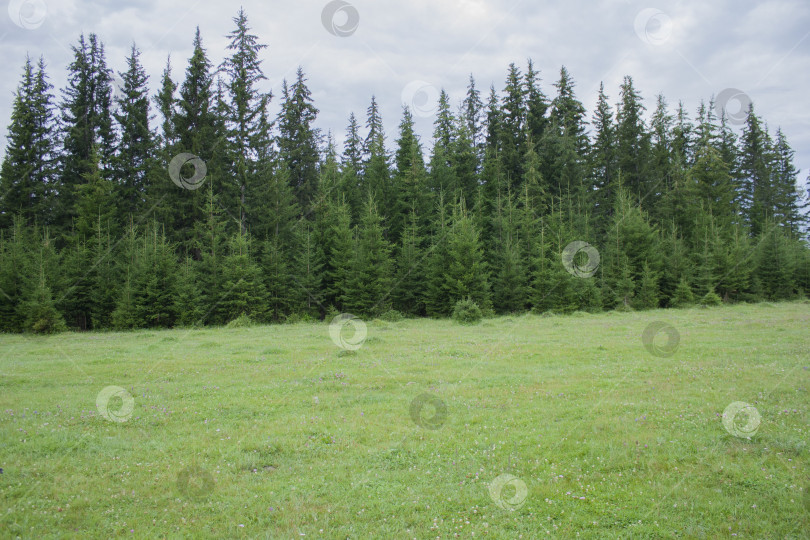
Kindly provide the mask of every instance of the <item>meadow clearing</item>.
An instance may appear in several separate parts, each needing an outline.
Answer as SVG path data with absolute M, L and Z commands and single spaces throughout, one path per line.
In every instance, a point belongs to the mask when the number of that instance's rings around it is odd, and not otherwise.
M 793 303 L 559 316 L 527 315 L 486 319 L 478 325 L 462 326 L 448 320 L 366 321 L 365 340 L 348 327 L 331 336 L 329 323 L 115 333 L 68 333 L 47 337 L 0 334 L 0 537 L 443 538 L 535 538 L 539 536 L 597 538 L 807 538 L 810 530 L 810 456 L 807 445 L 810 414 L 810 304 Z

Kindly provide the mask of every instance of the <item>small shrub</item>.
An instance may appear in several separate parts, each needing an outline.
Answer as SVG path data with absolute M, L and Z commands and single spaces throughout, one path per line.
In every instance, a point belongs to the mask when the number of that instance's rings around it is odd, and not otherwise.
M 247 315 L 243 313 L 236 318 L 230 321 L 226 326 L 228 328 L 243 328 L 250 327 L 255 325 L 254 321 Z
M 705 294 L 701 300 L 701 304 L 707 306 L 717 306 L 722 304 L 722 299 L 716 293 L 712 288 Z
M 404 316 L 398 310 L 391 309 L 379 316 L 380 320 L 388 322 L 398 322 L 403 320 Z
M 288 315 L 285 321 L 286 324 L 309 323 L 315 322 L 316 319 L 311 315 L 307 313 L 302 314 L 298 313 L 295 313 Z
M 331 324 L 335 317 L 339 316 L 341 313 L 335 306 L 331 305 L 326 310 L 324 321 L 328 324 Z
M 461 324 L 475 324 L 481 321 L 483 315 L 478 305 L 468 297 L 456 303 L 452 315 L 452 319 Z
M 670 306 L 676 308 L 689 307 L 694 301 L 694 297 L 691 289 L 688 283 L 685 279 L 681 279 L 677 286 L 673 296 L 670 300 Z
M 633 312 L 634 310 L 632 306 L 628 303 L 624 302 L 619 302 L 614 309 L 617 312 Z
M 31 323 L 31 329 L 34 333 L 43 334 L 53 334 L 67 331 L 67 327 L 61 315 L 57 314 L 45 314 Z

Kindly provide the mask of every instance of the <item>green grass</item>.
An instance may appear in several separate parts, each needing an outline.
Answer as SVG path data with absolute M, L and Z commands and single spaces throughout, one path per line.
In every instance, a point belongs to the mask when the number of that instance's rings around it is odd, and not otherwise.
M 786 303 L 700 309 L 546 317 L 530 315 L 488 319 L 472 327 L 441 320 L 369 321 L 366 343 L 355 353 L 340 350 L 330 339 L 327 323 L 238 328 L 0 337 L 0 537 L 95 537 L 444 538 L 451 537 L 532 538 L 549 534 L 556 537 L 803 538 L 810 532 L 810 459 L 807 446 L 810 397 L 810 304 Z M 720 414 L 734 400 L 754 404 L 763 420 L 752 440 L 734 437 L 724 429 Z M 97 410 L 96 397 L 110 385 L 125 387 L 135 400 L 131 418 L 121 423 L 107 420 Z M 653 356 L 642 343 L 643 330 L 655 320 L 671 323 L 681 338 L 673 356 Z M 443 424 L 421 428 L 411 417 L 411 402 L 427 392 L 447 408 Z M 502 508 L 491 499 L 488 486 L 503 473 L 518 477 L 518 487 L 506 487 L 501 494 L 508 501 L 524 483 L 527 497 L 514 509 Z M 124 401 L 113 397 L 110 410 L 117 411 Z M 420 418 L 429 419 L 433 405 L 427 404 Z

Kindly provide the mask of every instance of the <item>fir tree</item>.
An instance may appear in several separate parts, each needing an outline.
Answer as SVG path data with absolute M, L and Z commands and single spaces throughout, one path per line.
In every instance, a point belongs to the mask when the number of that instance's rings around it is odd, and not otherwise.
M 54 124 L 51 87 L 45 72 L 44 60 L 40 59 L 37 70 L 27 56 L 22 78 L 15 95 L 7 138 L 7 146 L 0 172 L 0 227 L 11 227 L 14 215 L 20 215 L 26 224 L 44 226 L 50 222 L 50 202 L 56 176 L 55 166 Z
M 262 70 L 259 55 L 266 46 L 258 42 L 258 37 L 250 33 L 247 17 L 242 7 L 233 19 L 236 28 L 227 36 L 230 41 L 227 48 L 232 54 L 219 67 L 227 76 L 225 84 L 229 98 L 225 103 L 225 115 L 228 138 L 235 157 L 234 168 L 238 201 L 234 201 L 234 209 L 239 217 L 242 234 L 247 230 L 247 193 L 257 169 L 256 161 L 261 149 L 269 144 L 266 132 L 263 131 L 263 119 L 272 94 L 259 92 L 257 85 L 266 79 Z
M 252 260 L 250 252 L 250 238 L 246 235 L 238 232 L 230 237 L 228 244 L 228 254 L 224 257 L 222 265 L 222 296 L 217 303 L 217 311 L 219 320 L 229 322 L 243 315 L 254 321 L 264 321 L 267 303 L 267 296 L 260 267 Z
M 116 189 L 116 197 L 120 212 L 126 216 L 138 216 L 145 207 L 146 196 L 150 163 L 154 156 L 154 140 L 150 125 L 150 107 L 147 83 L 148 78 L 140 62 L 140 52 L 133 43 L 127 61 L 127 70 L 118 74 L 123 82 L 122 95 L 117 97 L 117 111 L 114 116 L 119 126 L 120 136 L 115 155 L 113 176 Z
M 638 93 L 633 84 L 632 78 L 628 76 L 624 80 L 621 89 L 621 97 L 616 116 L 616 151 L 617 169 L 622 172 L 623 186 L 627 188 L 634 200 L 640 202 L 655 192 L 659 187 L 650 184 L 647 173 L 650 153 L 650 137 L 646 130 L 643 119 L 645 108 Z
M 64 98 L 61 107 L 61 120 L 63 147 L 61 169 L 62 173 L 59 182 L 59 202 L 56 206 L 57 218 L 56 226 L 63 232 L 69 231 L 75 216 L 78 186 L 84 183 L 88 174 L 100 166 L 103 177 L 108 178 L 115 144 L 115 136 L 112 125 L 111 102 L 112 98 L 111 73 L 106 64 L 104 48 L 95 34 L 90 34 L 88 40 L 82 35 L 77 46 L 72 47 L 74 59 L 69 67 L 68 86 L 63 91 Z M 93 162 L 94 148 L 99 158 Z
M 283 85 L 281 110 L 278 120 L 279 132 L 277 140 L 280 157 L 290 174 L 289 180 L 296 192 L 299 206 L 306 211 L 316 191 L 319 156 L 318 152 L 319 132 L 313 125 L 318 113 L 317 109 L 313 104 L 311 93 L 306 84 L 307 79 L 299 66 L 295 82 L 288 88 L 285 81 Z
M 391 302 L 392 273 L 391 247 L 385 236 L 385 232 L 381 217 L 378 212 L 376 203 L 373 198 L 369 198 L 359 225 L 355 253 L 351 263 L 351 269 L 344 301 L 346 309 L 354 313 L 372 315 L 378 315 L 388 310 Z

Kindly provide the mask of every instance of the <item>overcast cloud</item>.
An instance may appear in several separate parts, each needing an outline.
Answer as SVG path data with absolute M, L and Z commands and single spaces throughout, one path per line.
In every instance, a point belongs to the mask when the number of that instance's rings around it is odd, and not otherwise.
M 332 19 L 334 36 L 322 23 L 325 0 L 283 1 L 245 0 L 243 4 L 255 33 L 269 46 L 262 55 L 267 87 L 277 95 L 283 78 L 292 79 L 299 64 L 306 72 L 319 114 L 318 126 L 341 140 L 351 110 L 363 119 L 372 94 L 377 97 L 392 147 L 403 104 L 414 92 L 418 128 L 425 143 L 431 141 L 433 104 L 423 102 L 444 87 L 456 103 L 462 98 L 471 72 L 483 92 L 492 84 L 501 91 L 510 61 L 524 67 L 530 57 L 541 71 L 544 93 L 552 96 L 560 66 L 564 64 L 577 82 L 577 95 L 592 114 L 600 81 L 604 81 L 611 102 L 616 103 L 622 76 L 632 74 L 649 110 L 659 92 L 666 96 L 673 110 L 681 99 L 693 117 L 701 99 L 707 100 L 728 88 L 737 88 L 752 99 L 759 114 L 765 118 L 772 132 L 781 126 L 795 150 L 802 183 L 810 166 L 810 3 L 805 0 L 741 1 L 737 0 L 689 1 L 610 0 L 553 2 L 530 0 L 410 0 L 406 2 L 351 0 Z M 70 47 L 82 32 L 97 33 L 106 45 L 108 65 L 121 71 L 132 41 L 140 47 L 153 91 L 170 53 L 176 82 L 182 79 L 189 55 L 195 26 L 200 26 L 205 46 L 214 65 L 221 63 L 238 5 L 218 0 L 186 1 L 10 0 L 7 14 L 1 12 L 0 119 L 3 152 L 13 96 L 26 54 L 45 57 L 53 84 L 61 89 L 71 57 Z M 733 100 L 728 106 L 732 113 L 739 104 Z

